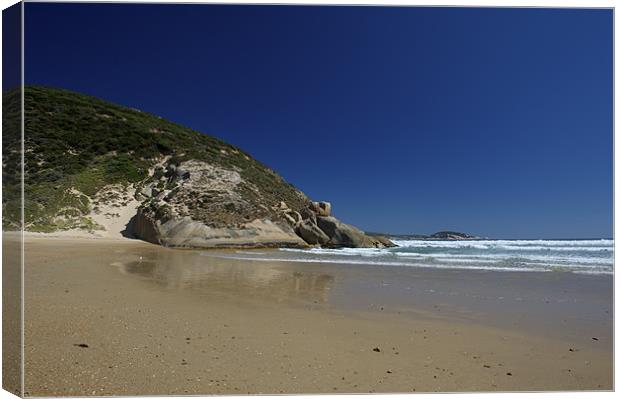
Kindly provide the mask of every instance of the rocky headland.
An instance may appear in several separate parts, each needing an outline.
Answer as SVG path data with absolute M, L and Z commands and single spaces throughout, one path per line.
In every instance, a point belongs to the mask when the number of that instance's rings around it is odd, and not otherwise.
M 384 237 L 371 235 L 339 220 L 333 215 L 331 203 L 313 201 L 275 172 L 243 151 L 212 136 L 194 131 L 154 115 L 109 103 L 99 99 L 64 90 L 27 85 L 24 89 L 25 112 L 24 225 L 26 231 L 56 234 L 88 234 L 94 237 L 130 237 L 169 247 L 189 248 L 306 247 L 391 247 L 393 243 Z M 3 148 L 4 173 L 3 224 L 5 230 L 20 229 L 20 175 L 21 147 L 19 125 L 19 91 L 4 93 Z
M 367 234 L 384 236 L 388 236 L 400 240 L 417 240 L 438 241 L 442 241 L 446 240 L 450 241 L 463 240 L 479 240 L 483 238 L 466 233 L 459 232 L 453 231 L 440 231 L 429 235 L 423 234 L 396 234 L 376 233 L 372 233 L 368 232 Z
M 218 247 L 300 247 L 317 246 L 333 248 L 348 247 L 371 247 L 380 248 L 396 246 L 384 237 L 368 235 L 355 227 L 344 223 L 331 215 L 331 203 L 310 201 L 301 191 L 297 193 L 302 200 L 291 207 L 284 200 L 273 204 L 253 203 L 245 199 L 238 187 L 244 187 L 256 195 L 260 195 L 260 190 L 251 182 L 245 181 L 238 172 L 195 160 L 190 160 L 177 165 L 170 163 L 157 169 L 161 173 L 154 173 L 138 186 L 134 195 L 141 202 L 136 214 L 129 223 L 129 232 L 137 237 L 150 242 L 170 247 L 198 247 L 203 248 Z

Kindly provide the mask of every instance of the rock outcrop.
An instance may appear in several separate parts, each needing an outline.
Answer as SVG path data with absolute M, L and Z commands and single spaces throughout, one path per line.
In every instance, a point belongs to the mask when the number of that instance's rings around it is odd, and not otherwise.
M 256 220 L 239 226 L 215 228 L 209 226 L 204 223 L 195 221 L 188 217 L 159 220 L 140 210 L 136 216 L 134 224 L 134 233 L 143 240 L 168 247 L 185 248 L 243 248 L 285 247 L 304 248 L 309 246 L 289 228 L 275 223 L 269 220 Z
M 373 235 L 366 233 L 368 235 L 381 244 L 386 248 L 394 247 L 398 246 L 391 241 L 391 240 L 386 237 L 382 235 Z
M 295 231 L 305 242 L 311 245 L 324 245 L 328 243 L 331 238 L 322 231 L 317 225 L 310 220 L 304 220 L 298 224 Z
M 317 225 L 331 238 L 326 244 L 326 246 L 334 248 L 349 247 L 359 248 L 370 247 L 380 248 L 394 246 L 391 242 L 379 240 L 374 237 L 367 235 L 362 231 L 353 226 L 344 223 L 333 217 L 327 217 L 319 216 L 317 219 Z
M 245 195 L 243 189 L 257 194 L 260 190 L 251 182 L 246 181 L 237 170 L 195 160 L 190 160 L 177 165 L 163 163 L 159 166 L 164 170 L 158 174 L 153 173 L 154 181 L 146 184 L 140 192 L 146 198 L 140 207 L 133 223 L 133 235 L 146 241 L 169 247 L 192 248 L 259 247 L 290 247 L 303 248 L 309 245 L 296 234 L 292 226 L 302 221 L 301 215 L 290 208 L 282 201 L 273 207 L 272 211 L 263 205 L 258 207 Z M 153 186 L 161 187 L 161 191 L 157 190 Z
M 134 236 L 163 246 L 188 248 L 192 247 L 209 248 L 238 247 L 297 247 L 320 246 L 333 248 L 352 247 L 374 247 L 379 248 L 393 246 L 389 240 L 370 236 L 353 226 L 343 223 L 331 215 L 331 204 L 327 202 L 314 202 L 306 199 L 306 206 L 298 210 L 292 209 L 285 201 L 280 201 L 269 208 L 261 204 L 256 208 L 243 194 L 242 189 L 259 192 L 252 182 L 245 181 L 237 170 L 190 159 L 177 165 L 161 163 L 162 173 L 151 175 L 155 178 L 138 191 L 145 198 L 132 224 Z
M 296 213 L 301 217 L 301 221 L 295 223 L 291 217 L 286 219 L 294 228 L 296 233 L 309 245 L 320 245 L 321 247 L 338 248 L 346 247 L 365 248 L 384 248 L 396 246 L 388 238 L 368 235 L 354 226 L 344 223 L 331 215 L 331 204 L 327 202 L 310 202 L 307 207 Z M 289 211 L 288 207 L 280 205 L 280 210 L 286 216 Z
M 310 206 L 310 210 L 311 210 L 318 216 L 330 216 L 331 214 L 331 203 L 322 201 L 320 202 L 311 202 Z

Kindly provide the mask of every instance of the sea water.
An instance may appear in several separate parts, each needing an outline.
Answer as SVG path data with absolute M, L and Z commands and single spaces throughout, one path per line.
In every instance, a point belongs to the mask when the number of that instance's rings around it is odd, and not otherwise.
M 281 249 L 277 251 L 239 251 L 226 257 L 237 259 L 278 262 L 297 262 L 410 267 L 504 271 L 550 272 L 565 272 L 587 274 L 613 274 L 613 239 L 563 240 L 478 240 L 456 241 L 403 240 L 392 239 L 398 247 L 381 249 L 365 248 L 321 249 Z

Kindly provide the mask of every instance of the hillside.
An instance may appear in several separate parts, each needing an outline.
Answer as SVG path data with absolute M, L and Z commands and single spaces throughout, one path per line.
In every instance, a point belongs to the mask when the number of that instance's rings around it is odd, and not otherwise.
M 96 98 L 58 89 L 30 86 L 25 88 L 25 142 L 24 191 L 26 200 L 24 214 L 26 231 L 49 232 L 82 230 L 101 235 L 120 233 L 164 245 L 182 247 L 259 246 L 305 246 L 309 243 L 336 246 L 360 245 L 379 246 L 378 241 L 371 239 L 352 242 L 331 236 L 301 240 L 300 230 L 313 230 L 316 237 L 318 203 L 313 203 L 304 194 L 267 167 L 242 150 L 211 136 L 197 132 L 151 114 L 109 103 Z M 3 98 L 5 116 L 3 123 L 4 229 L 17 228 L 19 219 L 19 177 L 15 172 L 19 167 L 19 92 L 7 92 Z M 329 212 L 323 212 L 319 217 L 332 218 Z

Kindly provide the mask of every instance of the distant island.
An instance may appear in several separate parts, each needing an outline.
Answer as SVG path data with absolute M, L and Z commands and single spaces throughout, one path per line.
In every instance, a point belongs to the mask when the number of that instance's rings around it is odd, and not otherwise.
M 392 234 L 386 233 L 366 232 L 370 235 L 384 236 L 400 240 L 472 240 L 481 239 L 481 237 L 476 236 L 465 233 L 453 231 L 440 231 L 429 235 L 419 234 Z
M 191 248 L 256 247 L 359 247 L 382 248 L 395 245 L 384 236 L 368 234 L 333 217 L 331 203 L 313 201 L 273 171 L 242 150 L 209 135 L 200 133 L 153 115 L 66 90 L 26 85 L 24 89 L 25 112 L 24 227 L 29 232 L 115 238 L 130 237 L 169 247 Z M 3 226 L 6 230 L 19 229 L 21 192 L 20 181 L 21 148 L 19 122 L 20 91 L 9 91 L 3 97 L 5 113 L 3 154 L 4 162 Z

